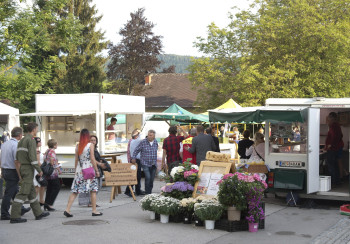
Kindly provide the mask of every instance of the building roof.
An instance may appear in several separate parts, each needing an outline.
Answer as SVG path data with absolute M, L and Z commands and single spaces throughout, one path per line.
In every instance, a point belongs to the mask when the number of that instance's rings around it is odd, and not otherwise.
M 195 107 L 194 103 L 197 97 L 197 90 L 193 90 L 191 83 L 188 78 L 188 74 L 166 73 L 158 73 L 154 74 L 151 74 L 151 80 L 150 84 L 145 85 L 140 95 L 145 96 L 146 107 L 168 107 L 175 103 L 182 107 Z M 145 82 L 147 83 L 147 77 Z

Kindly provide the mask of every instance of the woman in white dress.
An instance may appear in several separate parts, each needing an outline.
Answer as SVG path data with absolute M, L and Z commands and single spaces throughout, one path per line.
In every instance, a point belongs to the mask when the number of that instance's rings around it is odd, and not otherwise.
M 44 199 L 46 188 L 46 187 L 40 185 L 36 179 L 35 177 L 38 173 L 35 169 L 33 182 L 36 190 L 36 194 L 39 195 L 39 200 L 40 206 L 44 206 L 45 201 Z M 40 150 L 42 144 L 41 143 L 41 138 L 39 137 L 34 137 L 37 147 L 37 160 L 40 167 L 43 162 L 43 155 Z
M 102 214 L 101 212 L 97 212 L 96 207 L 96 194 L 98 190 L 98 182 L 99 172 L 97 167 L 97 163 L 95 159 L 94 152 L 94 145 L 90 141 L 90 135 L 88 129 L 83 129 L 80 134 L 80 139 L 79 143 L 76 148 L 75 157 L 75 169 L 76 167 L 75 176 L 72 184 L 71 191 L 72 192 L 69 197 L 67 207 L 63 214 L 67 217 L 72 217 L 74 216 L 70 213 L 70 209 L 75 199 L 79 193 L 85 193 L 90 192 L 91 196 L 92 216 L 101 216 Z M 95 178 L 85 180 L 83 176 L 82 169 L 90 168 L 88 167 L 93 167 L 95 171 Z

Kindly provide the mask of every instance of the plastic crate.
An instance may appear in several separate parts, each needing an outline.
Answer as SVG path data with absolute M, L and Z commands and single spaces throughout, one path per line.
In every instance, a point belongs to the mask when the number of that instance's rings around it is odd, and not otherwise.
M 173 215 L 175 216 L 171 215 L 169 217 L 169 222 L 178 223 L 182 223 L 184 221 L 184 217 L 181 213 L 181 215 Z
M 215 229 L 224 230 L 224 231 L 233 232 L 244 231 L 248 231 L 249 227 L 248 222 L 245 218 L 246 214 L 246 212 L 242 212 L 240 221 L 229 221 L 226 217 L 215 222 Z M 258 228 L 261 229 L 265 229 L 265 219 L 263 219 L 259 221 L 259 225 Z M 261 205 L 265 213 L 265 203 L 261 203 Z
M 331 190 L 331 176 L 320 176 L 319 179 L 319 191 L 327 191 Z

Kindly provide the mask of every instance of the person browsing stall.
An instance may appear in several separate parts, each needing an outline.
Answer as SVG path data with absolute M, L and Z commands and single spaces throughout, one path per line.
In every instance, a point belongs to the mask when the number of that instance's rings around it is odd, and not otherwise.
M 216 147 L 213 139 L 211 135 L 208 135 L 204 134 L 204 127 L 200 125 L 198 126 L 197 127 L 197 136 L 193 138 L 192 142 L 192 146 L 191 149 L 188 145 L 185 149 L 191 153 L 196 153 L 196 163 L 199 167 L 201 162 L 201 161 L 205 160 L 206 154 L 209 151 L 215 151 Z
M 243 133 L 243 136 L 244 138 L 238 142 L 238 153 L 241 159 L 249 159 L 250 157 L 251 156 L 246 156 L 246 149 L 249 149 L 254 143 L 254 141 L 250 140 L 249 135 L 250 137 L 250 132 L 249 130 L 245 130 Z
M 166 158 L 168 167 L 172 162 L 179 161 L 181 161 L 180 153 L 180 143 L 189 135 L 179 126 L 180 127 L 174 126 L 170 126 L 168 132 L 169 132 L 169 136 L 163 140 L 163 147 L 162 166 L 166 166 L 165 162 L 165 158 Z M 178 127 L 181 132 L 183 132 L 184 136 L 176 136 L 177 130 Z
M 39 202 L 36 196 L 36 193 L 33 182 L 34 173 L 34 169 L 37 171 L 39 176 L 42 176 L 43 172 L 39 166 L 37 159 L 36 148 L 36 143 L 34 139 L 37 133 L 38 129 L 38 124 L 32 122 L 27 124 L 27 129 L 29 133 L 23 138 L 19 141 L 16 156 L 16 160 L 20 162 L 20 176 L 22 180 L 20 184 L 21 185 L 20 189 L 15 198 L 12 205 L 11 213 L 11 217 L 10 223 L 22 223 L 28 220 L 21 218 L 21 208 L 24 202 L 28 199 L 36 220 L 39 220 L 51 214 L 48 212 L 44 212 L 41 210 Z
M 142 140 L 141 141 L 140 135 L 141 131 L 137 129 L 135 129 L 132 133 L 132 140 L 131 138 L 128 144 L 128 150 L 127 152 L 128 162 L 131 162 L 131 158 L 135 150 Z M 137 195 L 145 195 L 145 192 L 141 190 L 141 170 L 140 153 L 136 156 L 137 170 L 137 185 L 135 186 L 136 194 Z M 132 197 L 129 187 L 127 186 L 124 194 L 130 197 Z
M 255 140 L 254 145 L 250 146 L 249 149 L 246 149 L 246 156 L 250 156 L 252 158 L 259 158 L 263 161 L 265 161 L 265 143 L 264 136 L 262 133 L 258 132 L 255 135 Z
M 23 132 L 22 128 L 18 127 L 14 127 L 11 132 L 11 139 L 2 144 L 1 159 L 1 170 L 2 176 L 5 181 L 6 185 L 5 186 L 5 190 L 1 205 L 1 220 L 10 220 L 10 215 L 9 211 L 11 203 L 11 199 L 14 199 L 19 189 L 18 183 L 21 178 L 19 170 L 21 164 L 16 160 L 16 156 L 18 141 L 22 138 Z M 22 215 L 31 210 L 29 208 L 24 208 L 22 205 L 21 214 Z
M 140 163 L 145 175 L 145 194 L 152 194 L 153 184 L 157 168 L 157 157 L 158 143 L 155 137 L 156 132 L 153 130 L 149 130 L 148 133 L 147 138 L 142 140 L 136 148 L 132 155 L 132 163 L 137 163 L 136 158 L 137 160 L 137 156 L 140 152 Z

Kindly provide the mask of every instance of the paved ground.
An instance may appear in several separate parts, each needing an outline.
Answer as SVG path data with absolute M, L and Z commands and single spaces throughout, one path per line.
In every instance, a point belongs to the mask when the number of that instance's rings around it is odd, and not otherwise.
M 90 208 L 78 206 L 78 198 L 71 209 L 74 218 L 65 218 L 63 214 L 69 194 L 69 188 L 62 189 L 55 204 L 57 211 L 52 213 L 47 219 L 36 221 L 32 212 L 26 214 L 27 223 L 13 225 L 6 221 L 0 221 L 0 244 L 15 243 L 67 243 L 71 242 L 78 243 L 186 243 L 263 243 L 346 243 L 350 241 L 349 233 L 350 225 L 350 218 L 339 215 L 339 208 L 336 204 L 328 205 L 329 209 L 306 209 L 294 207 L 286 207 L 283 199 L 276 199 L 270 198 L 266 199 L 266 215 L 265 229 L 256 233 L 242 232 L 235 232 L 231 233 L 219 230 L 206 230 L 202 227 L 177 223 L 162 224 L 158 221 L 150 221 L 148 213 L 141 210 L 138 201 L 142 198 L 138 196 L 136 202 L 123 194 L 116 197 L 113 202 L 109 204 L 110 188 L 106 186 L 98 195 L 98 203 L 104 216 L 99 217 L 92 217 Z M 159 188 L 165 183 L 156 181 L 154 191 L 159 193 Z

